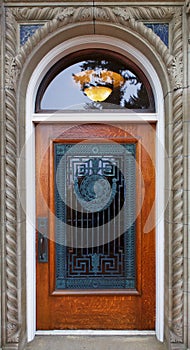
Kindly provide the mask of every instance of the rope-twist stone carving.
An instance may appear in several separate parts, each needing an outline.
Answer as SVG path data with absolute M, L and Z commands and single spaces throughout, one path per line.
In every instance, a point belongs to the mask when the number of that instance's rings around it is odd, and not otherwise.
M 174 14 L 173 41 L 173 52 L 176 58 L 175 64 L 177 68 L 173 77 L 173 155 L 173 227 L 172 234 L 173 232 L 172 247 L 172 319 L 171 342 L 183 342 L 183 109 L 182 98 L 183 94 L 182 83 L 183 61 L 182 42 L 182 33 L 181 8 Z
M 181 87 L 182 51 L 181 45 L 182 41 L 181 14 L 177 8 L 173 7 L 127 7 L 123 8 L 115 7 L 94 7 L 71 7 L 17 8 L 7 9 L 6 54 L 6 150 L 6 246 L 7 300 L 7 336 L 8 342 L 18 342 L 18 331 L 19 327 L 18 314 L 17 280 L 17 248 L 16 225 L 16 157 L 17 147 L 16 124 L 16 84 L 23 66 L 28 56 L 39 43 L 50 34 L 62 27 L 66 27 L 68 24 L 93 21 L 105 23 L 110 23 L 121 26 L 134 34 L 139 36 L 156 50 L 169 73 L 173 82 L 173 113 L 174 117 L 173 140 L 173 151 L 174 155 L 173 168 L 173 187 L 174 191 L 173 202 L 173 220 L 176 223 L 173 228 L 172 258 L 173 266 L 173 275 L 172 284 L 173 290 L 172 313 L 173 318 L 172 323 L 172 327 L 173 341 L 182 342 L 183 324 L 182 316 L 183 304 L 183 264 L 182 260 L 183 252 L 183 213 L 183 162 L 182 158 L 183 152 L 182 141 L 183 137 L 182 116 L 182 91 Z M 143 21 L 152 19 L 157 20 L 166 20 L 171 21 L 175 16 L 173 32 L 173 47 L 172 54 L 156 34 L 144 25 Z M 16 21 L 23 21 L 44 21 L 44 26 L 38 29 L 32 37 L 31 36 L 22 48 L 17 53 L 17 25 Z
M 6 73 L 7 71 L 5 86 L 5 92 L 6 96 L 5 100 L 6 106 L 6 122 L 5 126 L 6 130 L 5 135 L 6 144 L 5 149 L 5 205 L 6 227 L 6 323 L 6 334 L 8 343 L 13 343 L 18 342 L 19 338 L 18 309 L 17 280 L 17 235 L 16 226 L 17 222 L 16 203 L 17 196 L 16 189 L 16 156 L 17 150 L 16 127 L 16 96 L 11 79 L 12 74 L 10 71 L 9 63 L 11 58 L 14 57 L 16 50 L 16 32 L 12 29 L 14 25 L 16 26 L 14 18 L 9 12 L 6 31 Z

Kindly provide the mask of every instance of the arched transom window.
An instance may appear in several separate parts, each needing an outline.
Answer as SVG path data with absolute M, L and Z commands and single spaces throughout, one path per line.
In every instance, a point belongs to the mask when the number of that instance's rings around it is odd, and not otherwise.
M 35 109 L 35 113 L 45 113 L 63 111 L 85 112 L 94 111 L 122 111 L 130 113 L 151 113 L 155 112 L 155 107 L 152 89 L 145 75 L 139 67 L 133 62 L 125 57 L 107 50 L 97 49 L 92 49 L 88 50 L 84 50 L 69 55 L 63 58 L 56 63 L 45 76 L 40 85 L 37 94 Z

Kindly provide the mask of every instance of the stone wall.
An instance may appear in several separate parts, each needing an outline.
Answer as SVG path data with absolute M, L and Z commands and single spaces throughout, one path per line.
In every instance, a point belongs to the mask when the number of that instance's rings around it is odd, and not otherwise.
M 2 330 L 1 340 L 3 349 L 22 349 L 26 341 L 26 294 L 25 213 L 20 203 L 20 195 L 25 198 L 25 184 L 24 171 L 19 175 L 17 164 L 20 159 L 20 153 L 25 141 L 25 104 L 26 88 L 33 70 L 45 53 L 64 39 L 85 33 L 84 28 L 88 28 L 89 34 L 101 34 L 106 25 L 112 27 L 112 35 L 123 40 L 131 40 L 150 60 L 157 71 L 162 84 L 165 98 L 165 125 L 166 149 L 172 171 L 170 175 L 166 174 L 166 197 L 170 197 L 165 216 L 165 335 L 170 349 L 187 349 L 190 345 L 189 332 L 190 334 L 190 322 L 188 318 L 190 313 L 188 274 L 189 269 L 188 230 L 189 219 L 188 204 L 189 182 L 189 142 L 190 130 L 188 113 L 189 101 L 188 97 L 189 89 L 188 59 L 189 51 L 188 40 L 190 3 L 178 2 L 168 3 L 159 1 L 158 6 L 141 1 L 142 5 L 135 6 L 131 0 L 130 5 L 117 5 L 113 2 L 104 2 L 102 6 L 100 0 L 97 5 L 87 2 L 81 3 L 80 7 L 73 1 L 58 4 L 34 1 L 31 6 L 29 1 L 22 2 L 14 1 L 10 2 L 4 1 L 1 7 L 1 25 L 2 31 L 1 64 L 1 141 L 1 249 L 2 275 L 1 286 L 2 308 L 1 314 Z M 169 40 L 168 45 L 156 31 L 154 23 L 161 24 L 165 23 L 169 25 Z M 24 167 L 24 155 L 22 161 Z

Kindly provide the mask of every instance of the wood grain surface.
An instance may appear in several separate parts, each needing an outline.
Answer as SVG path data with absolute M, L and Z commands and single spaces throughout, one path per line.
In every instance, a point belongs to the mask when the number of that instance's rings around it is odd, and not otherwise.
M 36 217 L 48 217 L 49 223 L 49 263 L 39 263 L 37 258 L 37 329 L 41 330 L 64 329 L 124 329 L 151 330 L 155 328 L 155 230 L 154 226 L 155 174 L 155 131 L 156 125 L 145 123 L 132 123 L 119 125 L 95 124 L 88 124 L 75 125 L 71 124 L 36 124 Z M 54 142 L 99 142 L 99 140 L 119 142 L 135 142 L 137 146 L 137 181 L 136 185 L 137 195 L 137 206 L 136 259 L 136 290 L 82 291 L 61 291 L 55 289 L 55 277 L 54 208 L 54 179 L 53 146 Z M 148 219 L 150 231 L 144 232 Z M 38 255 L 38 244 L 36 244 L 36 258 Z

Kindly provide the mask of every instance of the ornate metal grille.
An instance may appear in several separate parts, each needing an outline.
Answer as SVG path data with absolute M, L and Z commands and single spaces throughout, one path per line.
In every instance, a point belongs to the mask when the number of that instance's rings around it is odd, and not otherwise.
M 136 273 L 136 248 L 135 220 L 136 212 L 136 163 L 135 159 L 136 145 L 129 143 L 120 145 L 116 143 L 101 143 L 94 144 L 80 143 L 75 145 L 59 143 L 54 145 L 55 169 L 55 208 L 56 222 L 55 226 L 56 248 L 56 289 L 135 289 Z

